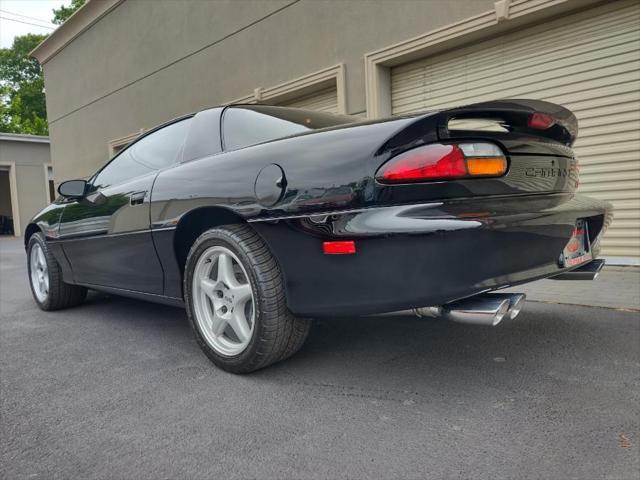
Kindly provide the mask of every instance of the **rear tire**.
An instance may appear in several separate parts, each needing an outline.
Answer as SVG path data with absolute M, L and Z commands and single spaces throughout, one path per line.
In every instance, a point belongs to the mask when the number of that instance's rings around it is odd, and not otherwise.
M 28 272 L 30 285 L 33 297 L 38 307 L 45 311 L 51 311 L 80 305 L 85 299 L 88 290 L 84 287 L 68 284 L 63 281 L 61 268 L 49 248 L 42 233 L 34 233 L 29 240 L 27 248 Z
M 224 370 L 234 373 L 248 373 L 262 368 L 291 356 L 301 348 L 308 335 L 311 323 L 309 319 L 297 318 L 287 309 L 283 278 L 277 262 L 260 236 L 247 225 L 228 225 L 205 232 L 196 240 L 189 253 L 186 263 L 184 279 L 185 303 L 187 307 L 187 314 L 199 345 L 212 362 Z M 226 264 L 231 266 L 231 274 L 223 274 L 227 269 Z

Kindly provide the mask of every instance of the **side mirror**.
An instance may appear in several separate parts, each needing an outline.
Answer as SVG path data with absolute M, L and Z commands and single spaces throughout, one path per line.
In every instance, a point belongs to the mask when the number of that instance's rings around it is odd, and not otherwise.
M 84 198 L 87 188 L 87 182 L 84 180 L 70 180 L 61 183 L 58 188 L 58 193 L 62 196 L 66 198 Z

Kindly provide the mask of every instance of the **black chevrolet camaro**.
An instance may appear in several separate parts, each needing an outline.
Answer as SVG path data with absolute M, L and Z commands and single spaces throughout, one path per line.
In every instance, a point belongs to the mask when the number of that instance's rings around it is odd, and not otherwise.
M 596 259 L 600 237 L 612 219 L 610 204 L 575 194 L 578 183 L 578 165 L 571 148 L 577 134 L 576 116 L 561 106 L 533 100 L 501 100 L 435 112 L 373 121 L 283 107 L 244 105 L 213 108 L 177 119 L 153 129 L 128 146 L 89 179 L 64 181 L 59 187 L 60 197 L 31 220 L 25 233 L 30 283 L 36 303 L 46 311 L 81 304 L 88 288 L 185 307 L 199 344 L 214 364 L 233 372 L 250 372 L 291 356 L 300 348 L 308 335 L 311 317 L 406 313 L 493 325 L 518 313 L 524 296 L 493 291 L 546 277 L 592 279 L 604 262 Z

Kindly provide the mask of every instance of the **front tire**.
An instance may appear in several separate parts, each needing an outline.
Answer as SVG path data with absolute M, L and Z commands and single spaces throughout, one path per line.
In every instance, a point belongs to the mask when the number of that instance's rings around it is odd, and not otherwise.
M 45 311 L 51 311 L 71 307 L 81 304 L 86 297 L 87 291 L 85 287 L 68 284 L 63 282 L 61 269 L 56 259 L 50 251 L 42 233 L 34 233 L 29 240 L 27 248 L 29 282 L 34 299 L 39 308 Z
M 224 370 L 235 373 L 248 373 L 289 357 L 301 348 L 309 332 L 311 320 L 294 317 L 287 308 L 282 275 L 275 259 L 262 239 L 247 225 L 230 225 L 206 231 L 196 240 L 189 253 L 185 266 L 184 288 L 187 313 L 199 345 L 212 362 Z

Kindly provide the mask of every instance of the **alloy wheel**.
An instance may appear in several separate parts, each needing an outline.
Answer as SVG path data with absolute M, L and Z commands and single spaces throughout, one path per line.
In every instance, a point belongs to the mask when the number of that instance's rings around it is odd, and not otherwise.
M 255 304 L 253 291 L 246 270 L 236 255 L 228 248 L 221 246 L 213 246 L 204 251 L 198 260 L 194 272 L 192 283 L 194 314 L 201 333 L 208 344 L 220 355 L 233 356 L 240 354 L 246 349 L 252 337 L 255 325 Z
M 37 243 L 35 243 L 30 252 L 30 277 L 33 290 L 37 298 L 41 303 L 46 301 L 49 294 L 49 278 L 47 262 L 42 247 Z

